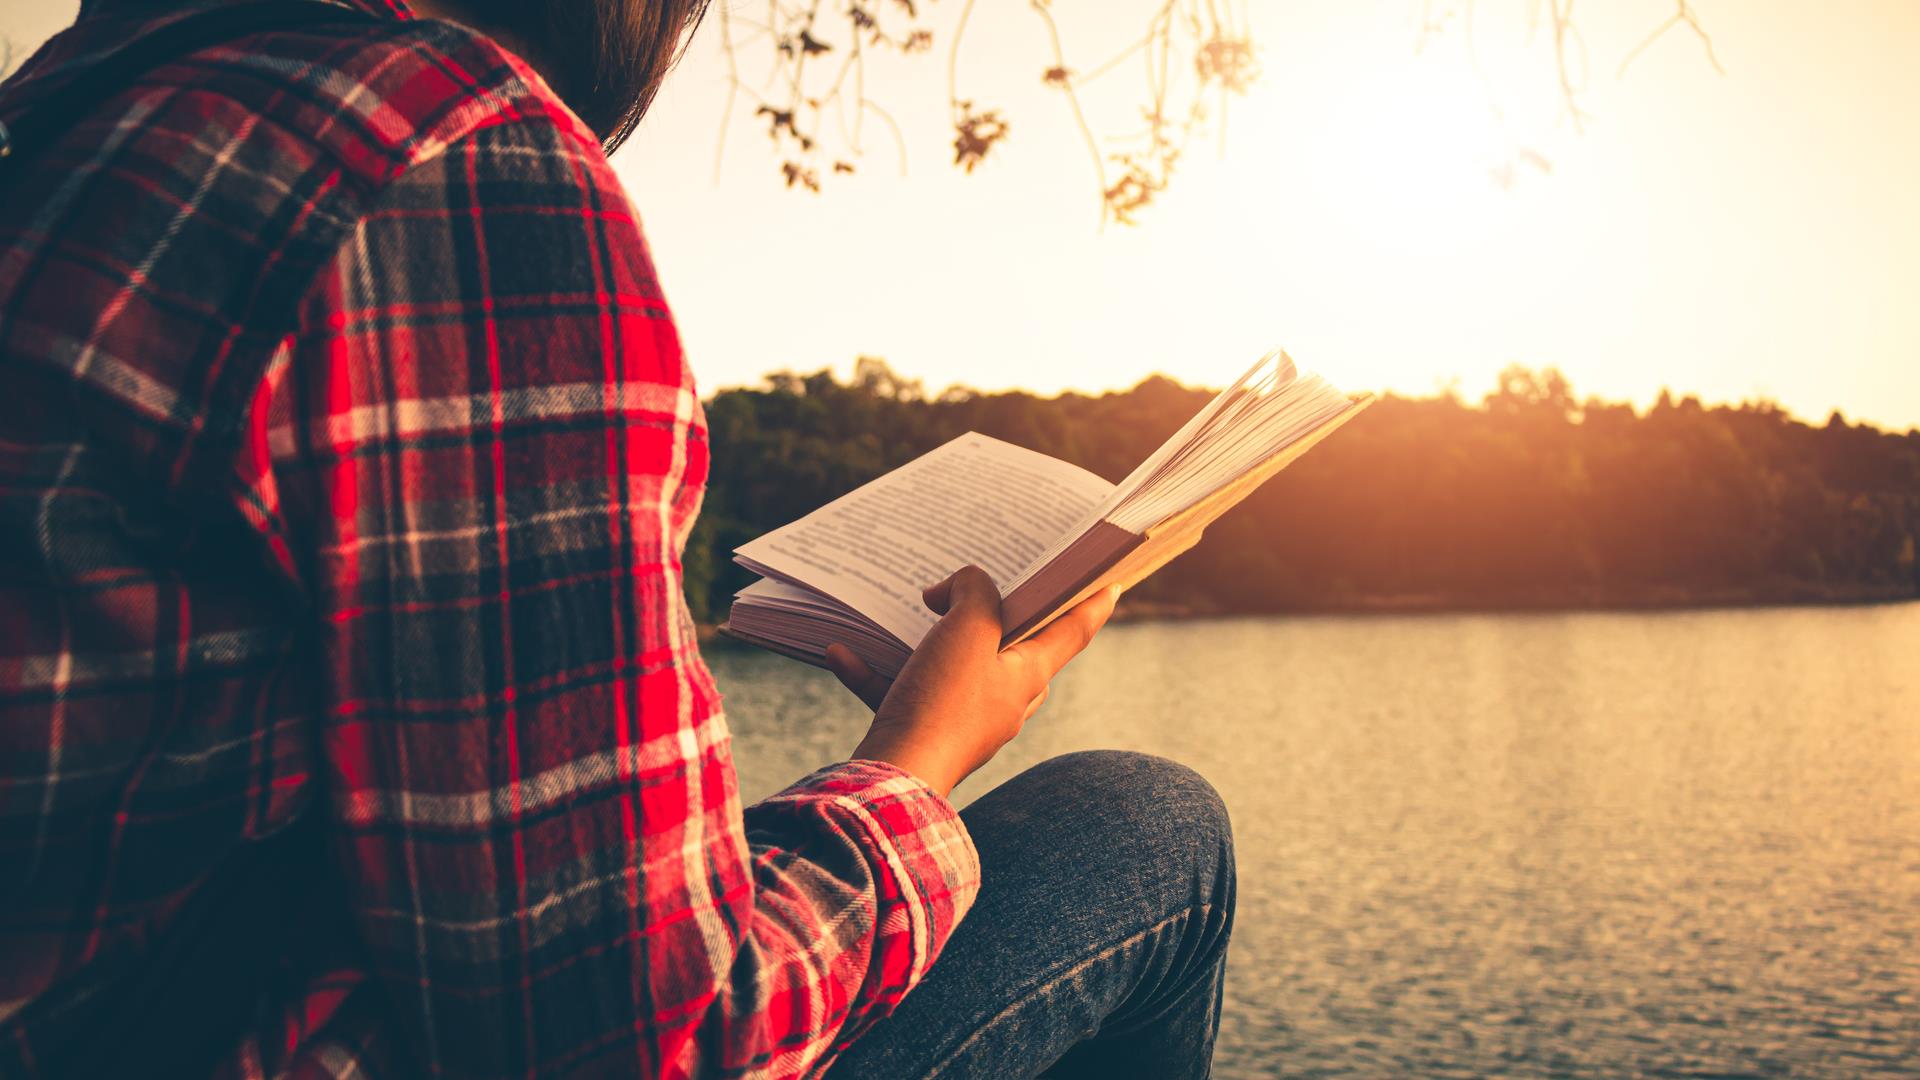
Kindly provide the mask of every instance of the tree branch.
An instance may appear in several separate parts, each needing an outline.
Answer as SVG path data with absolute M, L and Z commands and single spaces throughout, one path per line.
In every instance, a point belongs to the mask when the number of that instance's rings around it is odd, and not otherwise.
M 1628 68 L 1641 54 L 1673 28 L 1680 25 L 1688 26 L 1701 42 L 1709 62 L 1718 74 L 1725 75 L 1725 71 L 1716 56 L 1711 37 L 1704 28 L 1687 0 L 1676 0 L 1676 12 L 1656 28 L 1624 57 L 1617 72 L 1617 77 L 1624 77 Z
M 1236 11 L 1233 0 L 1151 0 L 1142 33 L 1105 60 L 1081 73 L 1067 65 L 1067 40 L 1052 0 L 1027 0 L 1046 37 L 1052 65 L 1039 74 L 1044 84 L 1059 89 L 1093 166 L 1103 225 L 1110 219 L 1125 224 L 1166 189 L 1184 150 L 1209 119 L 1207 104 L 1216 100 L 1222 153 L 1231 98 L 1247 91 L 1260 74 L 1246 4 Z M 819 192 L 827 176 L 855 171 L 851 160 L 864 156 L 864 124 L 869 111 L 888 125 L 905 173 L 907 152 L 901 126 L 868 94 L 867 50 L 884 47 L 909 55 L 932 50 L 934 36 L 919 8 L 929 0 L 835 0 L 836 8 L 817 0 L 768 0 L 764 23 L 739 17 L 724 3 L 719 17 L 728 84 L 714 164 L 719 176 L 733 112 L 745 102 L 766 125 L 787 185 Z M 998 108 L 984 107 L 962 87 L 958 59 L 972 26 L 976 0 L 963 0 L 944 52 L 955 165 L 969 173 L 986 162 L 1009 134 L 1009 121 Z M 1550 29 L 1557 95 L 1577 135 L 1590 117 L 1581 105 L 1590 74 L 1587 47 L 1574 14 L 1574 0 L 1532 0 L 1528 16 L 1530 42 L 1543 25 Z M 1090 112 L 1082 89 L 1117 72 L 1139 57 L 1141 131 L 1119 132 Z M 1466 33 L 1468 58 L 1483 86 L 1488 86 L 1475 41 L 1475 0 L 1462 0 L 1459 8 L 1421 0 L 1416 53 L 1433 37 L 1459 27 Z M 1620 74 L 1677 25 L 1693 31 L 1714 70 L 1723 72 L 1711 39 L 1689 0 L 1675 0 L 1673 12 L 1620 61 Z M 771 60 L 761 89 L 747 85 L 740 72 L 740 53 L 750 45 L 767 48 Z M 1514 162 L 1549 168 L 1539 154 L 1522 150 Z M 829 140 L 824 112 L 834 110 L 838 134 Z M 829 141 L 846 152 L 836 157 L 824 148 Z M 1105 6 L 1092 7 L 1098 17 L 1110 17 Z M 1489 86 L 1490 108 L 1502 114 Z

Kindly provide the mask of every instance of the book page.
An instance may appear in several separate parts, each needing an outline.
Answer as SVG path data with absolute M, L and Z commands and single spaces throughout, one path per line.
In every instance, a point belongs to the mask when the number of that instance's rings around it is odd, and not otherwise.
M 1205 422 L 1186 428 L 1168 444 L 1179 443 L 1169 454 L 1164 446 L 1155 469 L 1140 468 L 1121 485 L 1106 512 L 1106 520 L 1129 532 L 1140 533 L 1192 506 L 1346 412 L 1351 404 L 1347 396 L 1315 375 L 1302 375 L 1283 351 L 1271 354 L 1241 381 L 1220 394 L 1205 413 Z
M 1207 526 L 1368 406 L 1370 395 L 1347 399 L 1344 408 L 1322 420 L 1301 419 L 1312 426 L 1298 437 L 1285 436 L 1285 447 L 1261 457 L 1250 467 L 1237 468 L 1225 482 L 1205 488 L 1191 502 L 1181 495 L 1180 509 L 1169 516 L 1142 517 L 1148 524 L 1141 533 L 1122 527 L 1111 519 L 1098 525 L 1047 566 L 1012 591 L 1003 608 L 1009 644 L 1024 638 L 1073 605 L 1107 586 L 1130 587 L 1195 545 Z
M 1118 484 L 1111 488 L 1106 499 L 1092 508 L 1027 567 L 1021 577 L 1006 588 L 1003 593 L 1024 585 L 1064 553 L 1068 546 L 1090 531 L 1102 520 L 1108 520 L 1120 504 L 1152 477 L 1165 469 L 1169 462 L 1187 450 L 1199 435 L 1248 383 L 1264 375 L 1268 378 L 1291 380 L 1297 372 L 1291 359 L 1281 352 L 1263 357 L 1226 389 L 1215 396 Z
M 899 671 L 910 654 L 908 648 L 876 624 L 829 597 L 796 584 L 761 577 L 734 597 L 726 627 L 726 632 L 820 665 L 828 646 L 837 643 L 847 647 L 864 660 L 874 672 L 890 677 Z
M 1052 598 L 1035 595 L 1026 587 L 1048 575 L 1054 580 L 1075 580 L 1084 567 L 1057 567 L 1071 545 L 1104 522 L 1125 533 L 1143 537 L 1155 526 L 1194 506 L 1346 413 L 1352 404 L 1346 396 L 1317 376 L 1302 374 L 1284 350 L 1266 356 L 1214 398 L 1125 478 L 1104 500 L 1051 545 L 1003 593 L 1020 594 L 1022 610 L 1035 606 L 1052 611 Z
M 1191 506 L 1329 422 L 1351 406 L 1345 395 L 1318 378 L 1311 375 L 1280 388 L 1246 395 L 1248 407 L 1225 414 L 1163 471 L 1120 498 L 1109 518 L 1115 524 L 1139 533 Z
M 965 434 L 804 517 L 736 549 L 736 562 L 764 576 L 797 583 L 834 598 L 873 621 L 909 647 L 915 646 L 937 619 L 923 604 L 920 590 L 970 563 L 983 567 L 1004 590 L 1055 540 L 1113 492 L 1113 484 L 1074 465 L 976 433 Z

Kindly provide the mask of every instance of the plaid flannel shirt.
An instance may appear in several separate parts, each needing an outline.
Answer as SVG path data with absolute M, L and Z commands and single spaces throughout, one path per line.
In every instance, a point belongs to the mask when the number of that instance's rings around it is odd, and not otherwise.
M 381 21 L 265 34 L 210 47 L 152 70 L 12 178 L 0 212 L 0 1075 L 33 1077 L 75 1042 L 115 1037 L 111 988 L 141 976 L 177 914 L 227 865 L 297 821 L 318 823 L 346 932 L 327 938 L 325 913 L 289 910 L 274 994 L 222 1066 L 226 1074 L 809 1076 L 895 1005 L 924 974 L 978 890 L 978 859 L 951 805 L 900 769 L 859 760 L 826 767 L 758 806 L 741 809 L 717 692 L 699 657 L 680 582 L 680 554 L 700 502 L 708 461 L 703 416 L 633 212 L 594 138 L 521 60 L 477 32 L 411 17 L 400 0 L 353 0 Z M 0 90 L 0 120 L 24 91 L 50 86 L 179 11 L 94 4 Z

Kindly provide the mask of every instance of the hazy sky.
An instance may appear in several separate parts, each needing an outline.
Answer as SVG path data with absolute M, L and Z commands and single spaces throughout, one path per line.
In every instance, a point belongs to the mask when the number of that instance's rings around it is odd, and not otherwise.
M 1546 29 L 1529 30 L 1537 0 L 1478 0 L 1471 62 L 1459 0 L 1249 0 L 1263 77 L 1228 113 L 1224 144 L 1210 131 L 1138 226 L 1100 228 L 1092 165 L 1060 96 L 1038 79 L 1050 62 L 1043 26 L 1019 0 L 982 0 L 960 56 L 961 92 L 1012 117 L 1012 137 L 971 177 L 951 169 L 944 51 L 957 0 L 932 3 L 933 54 L 870 65 L 868 90 L 905 129 L 906 176 L 886 128 L 869 121 L 857 175 L 833 177 L 823 196 L 788 191 L 750 104 L 737 110 L 717 183 L 714 170 L 726 72 L 712 18 L 617 165 L 639 207 L 696 370 L 709 390 L 780 368 L 846 367 L 857 354 L 877 355 L 936 386 L 1108 389 L 1160 370 L 1188 382 L 1221 383 L 1275 344 L 1346 386 L 1423 393 L 1450 379 L 1475 396 L 1507 362 L 1560 366 L 1580 392 L 1647 401 L 1663 386 L 1721 401 L 1765 394 L 1816 420 L 1830 409 L 1904 429 L 1920 422 L 1920 1 L 1694 0 L 1726 73 L 1717 74 L 1690 32 L 1674 30 L 1618 76 L 1620 59 L 1675 9 L 1661 0 L 1580 4 L 1587 62 L 1584 134 L 1573 133 L 1557 95 Z M 1150 0 L 1056 0 L 1069 66 L 1086 71 L 1143 27 Z M 1129 62 L 1088 92 L 1095 127 L 1118 134 L 1136 127 L 1144 80 Z M 64 19 L 71 3 L 8 4 L 0 31 L 31 44 Z M 1510 189 L 1491 175 L 1522 146 L 1541 154 L 1551 172 L 1522 164 Z M 755 83 L 767 57 L 763 43 L 740 53 Z M 1448 29 L 1419 43 L 1422 6 Z

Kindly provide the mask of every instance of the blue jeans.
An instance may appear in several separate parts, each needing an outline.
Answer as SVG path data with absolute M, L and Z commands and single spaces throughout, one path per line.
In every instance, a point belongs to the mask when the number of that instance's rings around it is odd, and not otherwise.
M 982 859 L 984 883 L 979 897 L 926 978 L 896 1011 L 850 1047 L 828 1074 L 832 1080 L 917 1080 L 923 1078 L 1095 1077 L 1176 1080 L 1209 1076 L 1234 905 L 1235 873 L 1230 827 L 1224 805 L 1206 781 L 1184 766 L 1142 754 L 1101 751 L 1064 755 L 1038 765 L 983 796 L 962 812 Z

